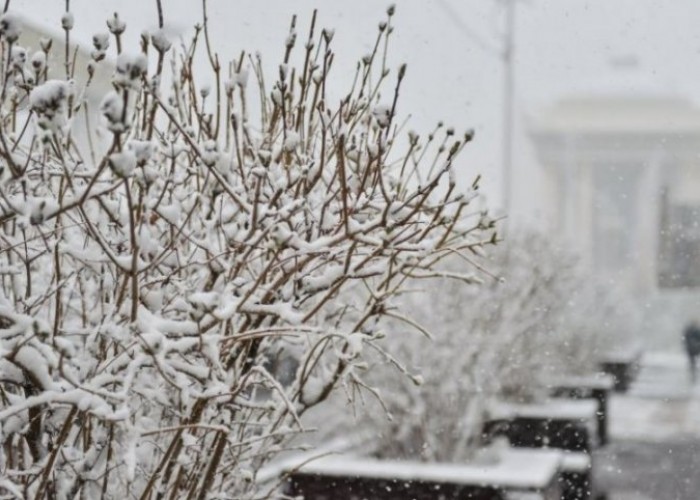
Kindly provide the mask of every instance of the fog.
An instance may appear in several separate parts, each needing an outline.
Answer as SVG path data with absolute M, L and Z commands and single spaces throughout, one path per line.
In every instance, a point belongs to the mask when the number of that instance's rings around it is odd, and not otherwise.
M 105 498 L 118 494 L 180 498 L 273 498 L 304 493 L 309 500 L 357 495 L 373 498 L 464 498 L 464 484 L 519 498 L 695 500 L 700 483 L 696 473 L 700 447 L 700 312 L 700 3 L 695 0 L 403 0 L 387 13 L 388 2 L 373 0 L 207 0 L 208 24 L 191 71 L 184 71 L 183 51 L 204 16 L 201 0 L 163 0 L 165 26 L 145 55 L 139 52 L 140 33 L 153 35 L 158 26 L 157 0 L 11 0 L 5 4 L 27 24 L 22 38 L 12 15 L 0 19 L 0 51 L 8 62 L 0 73 L 0 340 L 0 497 Z M 331 75 L 298 65 L 314 11 L 319 53 L 334 57 Z M 255 77 L 227 74 L 242 53 L 261 56 L 266 77 L 260 110 Z M 357 63 L 389 36 L 388 77 L 375 99 L 373 81 L 384 67 L 381 57 Z M 224 68 L 225 96 L 213 103 L 207 43 Z M 292 18 L 298 33 L 291 71 L 280 67 Z M 122 40 L 118 26 L 92 44 L 116 10 L 127 26 Z M 154 62 L 166 53 L 180 82 L 161 75 Z M 67 82 L 65 56 L 77 42 L 75 82 Z M 394 116 L 394 83 L 403 63 L 407 68 Z M 62 14 L 70 7 L 70 46 L 65 52 Z M 349 92 L 357 67 L 366 68 L 368 80 Z M 309 458 L 347 452 L 347 456 L 312 463 Z M 97 75 L 82 95 L 88 67 Z M 527 471 L 539 463 L 545 479 Z M 51 34 L 53 50 L 38 40 Z M 481 176 L 481 196 L 471 188 Z
M 603 91 L 611 80 L 619 79 L 610 61 L 631 56 L 639 60 L 635 76 L 622 85 L 634 93 L 636 87 L 653 87 L 693 99 L 700 99 L 700 34 L 697 29 L 700 7 L 695 1 L 632 0 L 598 1 L 582 0 L 533 0 L 516 2 L 515 44 L 515 77 L 514 204 L 517 209 L 512 215 L 536 222 L 539 172 L 527 133 L 528 121 L 560 97 L 593 89 Z M 397 6 L 395 38 L 391 54 L 395 67 L 402 62 L 409 64 L 399 112 L 411 115 L 410 128 L 425 132 L 440 120 L 459 128 L 474 128 L 478 137 L 461 158 L 466 186 L 478 172 L 484 176 L 484 189 L 492 205 L 501 205 L 503 93 L 502 87 L 503 71 L 502 57 L 504 22 L 504 2 L 493 0 L 403 0 Z M 389 3 L 373 1 L 245 1 L 209 0 L 212 42 L 223 60 L 234 59 L 242 49 L 261 53 L 269 64 L 277 64 L 293 13 L 299 16 L 299 33 L 306 31 L 313 9 L 319 10 L 319 25 L 336 29 L 335 43 L 338 51 L 336 71 L 352 72 L 356 60 L 371 49 L 377 25 Z M 155 2 L 98 0 L 78 2 L 72 1 L 77 34 L 88 42 L 93 32 L 105 30 L 104 20 L 115 10 L 128 22 L 128 30 L 139 32 L 157 26 Z M 201 21 L 201 3 L 194 0 L 169 0 L 164 2 L 166 24 L 174 33 L 189 34 L 194 23 Z M 63 12 L 63 2 L 37 0 L 12 2 L 12 8 L 35 20 L 54 27 Z
M 611 171 L 626 187 L 612 190 L 611 199 L 571 197 L 571 193 L 587 192 L 585 187 L 577 188 L 578 174 L 568 178 L 574 191 L 566 192 L 562 164 L 545 166 L 532 138 L 541 119 L 564 98 L 627 97 L 677 98 L 689 107 L 700 100 L 700 35 L 697 29 L 700 5 L 695 1 L 619 0 L 612 2 L 573 0 L 516 1 L 513 35 L 513 117 L 512 166 L 508 225 L 519 228 L 529 227 L 552 234 L 551 244 L 572 249 L 591 268 L 601 272 L 612 282 L 642 281 L 631 285 L 649 307 L 648 334 L 663 345 L 666 334 L 658 333 L 666 327 L 677 331 L 692 314 L 695 295 L 691 289 L 672 287 L 658 296 L 660 234 L 665 228 L 657 228 L 663 185 L 646 189 L 629 200 L 630 185 L 614 165 Z M 404 61 L 408 69 L 402 87 L 398 115 L 407 119 L 406 129 L 426 134 L 440 121 L 459 130 L 475 129 L 476 137 L 459 158 L 457 184 L 465 190 L 479 174 L 486 204 L 496 215 L 504 212 L 504 82 L 505 6 L 503 1 L 405 0 L 397 5 L 388 65 L 395 70 Z M 338 100 L 352 77 L 356 61 L 372 49 L 378 24 L 384 17 L 387 3 L 374 1 L 241 1 L 209 0 L 211 43 L 223 62 L 237 58 L 241 50 L 261 54 L 268 74 L 273 75 L 282 56 L 291 18 L 296 14 L 299 37 L 304 38 L 313 10 L 318 9 L 318 26 L 335 29 L 334 45 L 337 51 L 332 79 Z M 74 0 L 71 5 L 76 20 L 72 36 L 88 47 L 93 33 L 105 30 L 104 20 L 116 10 L 126 20 L 128 33 L 152 30 L 157 26 L 156 2 Z M 600 211 L 619 223 L 632 220 L 637 230 L 620 229 L 628 241 L 614 244 L 622 250 L 618 260 L 640 264 L 623 269 L 605 269 L 593 256 L 608 254 L 604 235 L 594 234 L 593 212 Z M 202 17 L 202 3 L 194 0 L 170 0 L 164 3 L 166 29 L 173 38 L 187 40 Z M 12 8 L 39 25 L 56 26 L 64 8 L 63 2 L 44 1 L 12 2 Z M 644 164 L 656 161 L 651 177 L 673 170 L 657 158 L 678 154 L 666 146 L 663 126 L 652 139 L 656 144 L 648 155 L 625 160 Z M 635 213 L 614 215 L 599 204 L 626 206 Z M 672 126 L 676 118 L 661 111 L 658 120 Z M 126 49 L 137 50 L 137 37 L 125 37 Z M 201 75 L 208 75 L 206 58 L 200 58 Z M 668 316 L 656 314 L 656 307 L 676 312 Z M 597 120 L 606 123 L 605 104 Z M 569 162 L 579 163 L 580 150 Z M 568 209 L 562 204 L 565 197 L 571 198 Z M 653 208 L 641 206 L 649 198 Z M 209 83 L 206 76 L 200 76 L 201 84 Z

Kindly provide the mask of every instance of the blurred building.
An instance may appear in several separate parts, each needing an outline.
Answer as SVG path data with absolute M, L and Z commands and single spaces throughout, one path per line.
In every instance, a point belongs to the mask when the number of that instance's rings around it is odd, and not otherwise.
M 627 85 L 619 89 L 609 88 L 563 99 L 544 111 L 531 127 L 531 136 L 544 171 L 544 206 L 555 231 L 562 235 L 582 256 L 589 268 L 627 283 L 637 292 L 652 292 L 662 288 L 700 287 L 700 109 L 688 101 L 666 92 Z

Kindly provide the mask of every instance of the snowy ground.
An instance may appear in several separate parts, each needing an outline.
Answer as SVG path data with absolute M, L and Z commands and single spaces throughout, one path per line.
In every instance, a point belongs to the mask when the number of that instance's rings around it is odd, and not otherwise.
M 597 482 L 609 492 L 608 500 L 700 500 L 700 400 L 700 383 L 694 386 L 690 382 L 686 358 L 680 353 L 650 353 L 643 358 L 641 373 L 628 394 L 613 395 L 610 405 L 610 432 L 613 442 L 595 457 Z
M 613 439 L 653 441 L 663 441 L 671 439 L 683 439 L 687 437 L 700 437 L 700 382 L 696 385 L 691 384 L 686 358 L 681 353 L 650 353 L 642 359 L 642 367 L 639 376 L 627 394 L 613 395 L 610 405 L 610 431 Z

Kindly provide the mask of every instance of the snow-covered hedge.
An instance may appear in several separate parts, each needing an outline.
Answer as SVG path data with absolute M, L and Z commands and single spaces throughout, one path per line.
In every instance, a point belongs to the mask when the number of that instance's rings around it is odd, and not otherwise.
M 303 430 L 301 416 L 341 386 L 352 391 L 364 388 L 364 349 L 383 336 L 378 320 L 387 315 L 401 317 L 391 301 L 413 280 L 439 275 L 438 263 L 446 256 L 473 252 L 496 241 L 493 220 L 473 207 L 478 185 L 466 194 L 455 190 L 453 164 L 472 136 L 440 127 L 427 137 L 398 134 L 397 101 L 407 67 L 387 68 L 385 50 L 392 31 L 393 6 L 379 27 L 374 51 L 357 63 L 357 78 L 344 89 L 332 89 L 337 101 L 326 88 L 331 67 L 338 64 L 330 47 L 334 32 L 317 28 L 314 13 L 310 31 L 300 44 L 293 22 L 275 78 L 263 78 L 261 61 L 244 53 L 227 63 L 209 46 L 205 21 L 178 52 L 160 30 L 142 35 L 140 53 L 123 52 L 123 38 L 131 35 L 117 15 L 107 21 L 108 34 L 96 33 L 87 67 L 75 64 L 70 35 L 74 19 L 68 11 L 60 22 L 69 48 L 44 39 L 36 52 L 22 47 L 21 24 L 10 12 L 0 18 L 0 392 L 0 493 L 7 498 L 243 498 L 257 495 L 256 470 Z M 74 124 L 86 116 L 86 88 L 104 64 L 114 64 L 112 85 L 100 105 L 101 123 L 88 125 L 80 137 Z M 209 60 L 211 87 L 200 86 L 196 59 Z M 478 269 L 468 264 L 459 279 L 477 282 Z
M 571 254 L 555 249 L 551 237 L 536 233 L 514 232 L 494 252 L 486 267 L 495 275 L 482 286 L 466 286 L 453 281 L 435 280 L 408 300 L 408 306 L 433 335 L 432 341 L 418 335 L 388 335 L 383 347 L 397 360 L 387 364 L 385 355 L 378 359 L 371 380 L 380 390 L 391 419 L 384 418 L 378 411 L 370 411 L 362 418 L 383 437 L 377 448 L 383 456 L 417 458 L 430 461 L 458 461 L 470 458 L 481 442 L 481 425 L 491 402 L 495 400 L 531 401 L 547 395 L 549 386 L 560 376 L 595 372 L 599 354 L 633 336 L 638 323 L 623 305 L 624 296 L 584 272 Z M 424 382 L 417 387 L 402 375 L 403 370 L 420 376 Z M 404 326 L 393 323 L 387 330 L 400 332 Z M 458 259 L 450 259 L 450 266 L 465 265 Z

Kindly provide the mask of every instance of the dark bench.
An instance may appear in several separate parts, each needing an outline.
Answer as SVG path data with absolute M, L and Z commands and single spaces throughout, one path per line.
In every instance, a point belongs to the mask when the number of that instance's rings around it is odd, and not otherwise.
M 570 452 L 572 453 L 565 453 L 559 478 L 562 492 L 562 500 L 590 500 L 593 496 L 595 491 L 593 481 L 591 455 L 584 453 Z
M 584 376 L 570 376 L 557 379 L 547 384 L 550 390 L 551 396 L 556 398 L 579 399 L 594 399 L 598 401 L 597 420 L 598 440 L 600 445 L 605 445 L 608 441 L 607 421 L 608 411 L 608 398 L 610 391 L 614 389 L 615 379 L 610 375 L 601 373 Z
M 305 500 L 332 500 L 337 499 L 356 500 L 403 500 L 407 499 L 424 500 L 432 500 L 436 498 L 453 499 L 488 500 L 507 500 L 497 488 L 476 486 L 466 486 L 420 481 L 406 481 L 388 478 L 342 477 L 331 477 L 321 474 L 296 473 L 291 476 L 288 486 L 287 494 L 293 497 L 299 495 Z
M 614 378 L 614 390 L 617 392 L 626 392 L 630 387 L 632 382 L 636 377 L 639 371 L 642 351 L 638 348 L 629 348 L 631 349 L 615 351 L 607 354 L 599 360 L 599 365 L 600 369 Z

